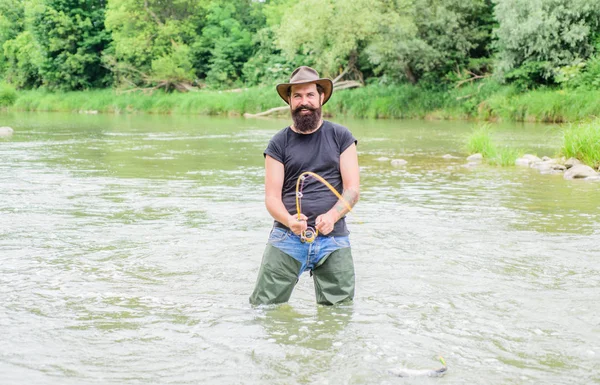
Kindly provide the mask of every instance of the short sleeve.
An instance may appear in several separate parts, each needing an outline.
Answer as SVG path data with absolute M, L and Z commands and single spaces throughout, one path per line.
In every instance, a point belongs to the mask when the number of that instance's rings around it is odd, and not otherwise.
M 338 143 L 340 143 L 340 154 L 344 152 L 347 149 L 353 144 L 357 144 L 358 142 L 357 140 L 347 128 L 343 127 L 339 130 L 339 139 Z
M 263 155 L 265 157 L 268 155 L 274 159 L 281 163 L 284 163 L 284 156 L 281 145 L 278 140 L 277 142 L 277 137 L 273 137 L 270 141 Z

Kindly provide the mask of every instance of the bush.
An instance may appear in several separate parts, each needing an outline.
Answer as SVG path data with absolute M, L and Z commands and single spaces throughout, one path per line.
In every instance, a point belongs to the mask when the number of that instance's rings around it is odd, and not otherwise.
M 17 93 L 15 89 L 15 88 L 10 85 L 6 84 L 0 84 L 0 107 L 5 107 L 12 106 L 15 102 L 17 98 Z

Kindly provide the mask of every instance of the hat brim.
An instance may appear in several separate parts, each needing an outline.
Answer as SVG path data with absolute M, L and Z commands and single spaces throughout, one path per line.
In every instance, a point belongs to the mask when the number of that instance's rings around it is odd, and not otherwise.
M 324 91 L 323 105 L 328 101 L 332 94 L 333 90 L 333 83 L 330 79 L 324 78 L 313 80 L 303 82 L 287 83 L 282 83 L 277 85 L 276 89 L 280 97 L 289 105 L 289 100 L 288 91 L 293 85 L 312 84 L 310 83 L 318 84 L 322 86 Z

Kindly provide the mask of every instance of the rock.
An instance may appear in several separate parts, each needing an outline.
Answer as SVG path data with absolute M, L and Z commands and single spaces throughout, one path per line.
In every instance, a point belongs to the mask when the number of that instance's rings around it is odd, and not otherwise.
M 600 181 L 600 175 L 595 175 L 597 176 L 591 176 L 584 178 L 584 180 L 589 181 Z
M 515 161 L 515 165 L 520 166 L 524 166 L 526 167 L 536 163 L 542 162 L 542 159 L 534 155 L 530 154 L 526 154 L 522 156 L 524 157 L 519 158 Z
M 547 161 L 552 160 L 551 158 L 547 156 L 543 156 L 542 159 L 542 161 L 545 161 L 543 162 Z
M 402 159 L 394 159 L 392 160 L 391 161 L 391 165 L 395 167 L 403 166 L 407 164 L 408 162 L 406 160 Z
M 546 171 L 553 170 L 554 168 L 557 164 L 554 160 L 550 159 L 549 160 L 537 162 L 530 163 L 530 167 L 533 168 L 537 169 L 542 172 L 542 171 Z
M 579 164 L 580 165 L 575 165 L 567 170 L 564 175 L 564 179 L 577 179 L 598 176 L 598 173 L 593 169 L 587 165 Z
M 444 159 L 457 159 L 458 157 L 448 154 L 446 154 L 441 157 Z
M 576 165 L 583 164 L 577 159 L 572 157 L 570 158 L 564 162 L 565 167 L 568 169 L 569 169 Z
M 522 158 L 529 160 L 531 162 L 539 162 L 543 160 L 541 159 L 535 155 L 529 154 L 524 154 Z
M 14 132 L 14 131 L 11 127 L 3 126 L 5 127 L 0 127 L 0 137 L 6 137 L 11 136 Z
M 471 156 L 467 157 L 467 161 L 471 162 L 475 161 L 475 162 L 484 160 L 483 159 L 483 155 L 479 153 L 475 153 L 477 154 L 469 155 Z

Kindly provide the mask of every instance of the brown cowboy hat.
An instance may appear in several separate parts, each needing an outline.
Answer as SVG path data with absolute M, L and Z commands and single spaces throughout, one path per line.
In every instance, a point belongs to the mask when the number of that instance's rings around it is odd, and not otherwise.
M 289 90 L 292 85 L 315 83 L 322 86 L 324 90 L 324 97 L 322 105 L 324 105 L 329 99 L 333 91 L 333 82 L 327 78 L 319 78 L 319 75 L 317 71 L 307 66 L 301 66 L 294 70 L 288 83 L 277 84 L 276 88 L 279 95 L 288 105 L 289 103 Z

